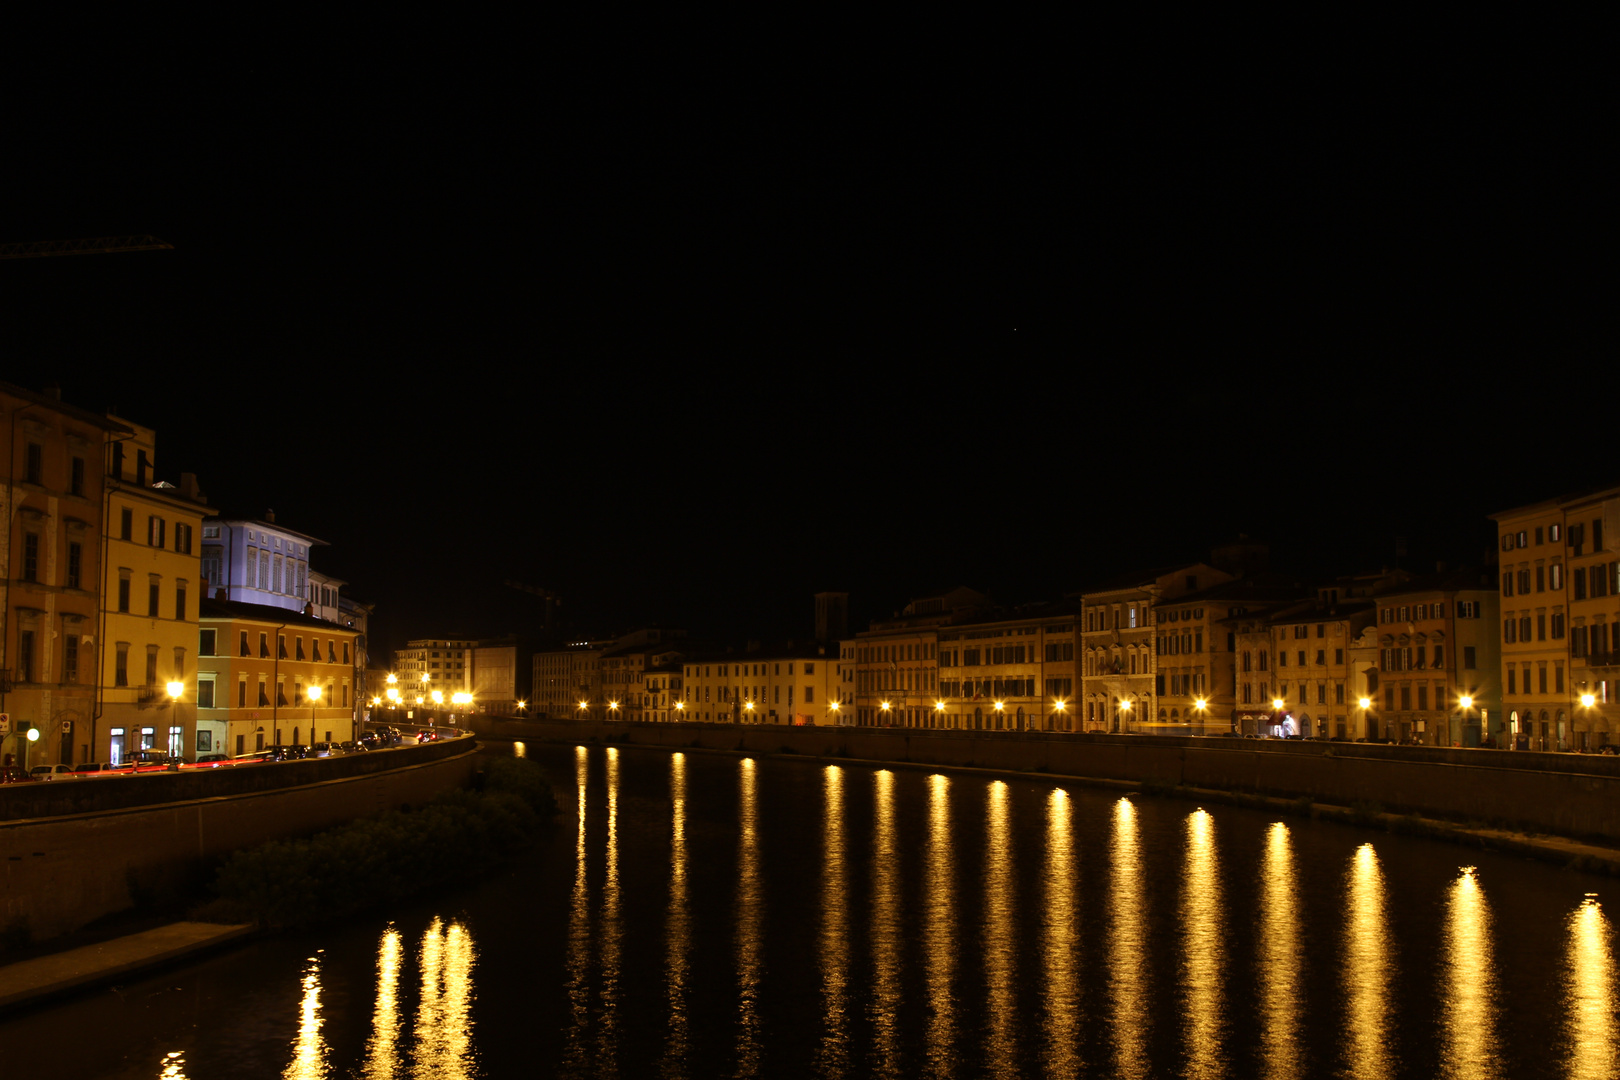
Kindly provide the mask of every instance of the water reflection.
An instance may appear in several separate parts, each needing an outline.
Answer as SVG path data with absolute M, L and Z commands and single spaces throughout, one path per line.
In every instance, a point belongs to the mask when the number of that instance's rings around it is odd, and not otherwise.
M 1275 1080 L 1291 1080 L 1302 1072 L 1296 1033 L 1296 1004 L 1301 998 L 1302 981 L 1298 919 L 1300 909 L 1290 831 L 1286 825 L 1277 821 L 1268 828 L 1260 873 L 1261 904 L 1258 947 L 1259 1003 L 1256 1010 L 1261 1034 L 1261 1054 L 1266 1076 Z
M 822 1075 L 840 1076 L 845 1074 L 848 1062 L 847 1003 L 847 972 L 848 968 L 845 852 L 843 832 L 843 788 L 844 772 L 839 766 L 826 766 L 823 770 L 824 809 L 822 919 L 820 943 L 824 1026 L 819 1054 Z
M 1111 863 L 1108 941 L 1110 1007 L 1115 1059 L 1115 1074 L 1126 1079 L 1147 1076 L 1146 1036 L 1149 1024 L 1147 927 L 1143 904 L 1142 864 L 1135 806 L 1127 797 L 1115 802 L 1111 843 Z
M 893 1076 L 899 1074 L 897 1015 L 899 1000 L 899 973 L 902 930 L 901 922 L 898 854 L 894 820 L 894 774 L 886 769 L 875 772 L 874 841 L 872 871 L 873 893 L 871 923 L 874 981 L 871 1011 L 878 1075 Z
M 737 922 L 737 965 L 739 985 L 737 1044 L 737 1075 L 742 1078 L 758 1075 L 761 1050 L 758 1009 L 763 901 L 758 852 L 757 819 L 756 762 L 749 757 L 740 762 L 739 822 L 740 826 L 736 916 Z
M 575 746 L 575 763 L 577 799 L 576 869 L 571 899 L 567 957 L 569 1020 L 562 1057 L 565 1068 L 577 1074 L 583 1070 L 586 1058 L 584 1039 L 588 1029 L 589 959 L 589 922 L 586 831 L 587 817 L 588 750 L 582 746 Z
M 994 1075 L 1017 1076 L 1016 1020 L 1016 923 L 1018 918 L 1008 785 L 996 780 L 988 788 L 985 899 L 986 903 L 985 956 L 988 997 L 988 1028 L 985 1045 L 986 1064 Z
M 472 974 L 476 953 L 471 935 L 465 926 L 458 921 L 445 925 L 436 917 L 422 936 L 420 965 L 421 991 L 417 1016 L 414 1076 L 439 1080 L 461 1080 L 477 1073 L 472 1051 L 472 1013 L 473 989 Z
M 607 817 L 605 849 L 606 867 L 602 891 L 600 930 L 600 1011 L 598 1035 L 598 1076 L 610 1077 L 617 1074 L 619 978 L 619 949 L 622 933 L 620 922 L 620 885 L 618 865 L 618 842 L 619 750 L 610 746 L 605 753 Z
M 362 1066 L 362 1075 L 370 1080 L 390 1080 L 397 1075 L 399 1063 L 397 1044 L 400 1023 L 398 1013 L 398 987 L 401 964 L 402 937 L 391 923 L 381 936 L 378 946 L 376 997 L 366 1059 Z
M 302 978 L 303 993 L 300 1005 L 299 1031 L 292 1059 L 282 1074 L 285 1080 L 316 1080 L 325 1076 L 327 1048 L 321 1030 L 323 1023 L 320 1000 L 320 952 L 315 956 L 309 957 Z
M 160 1080 L 186 1080 L 184 1054 L 181 1050 L 166 1054 L 163 1063 L 163 1069 L 159 1076 Z
M 512 753 L 515 758 L 524 758 L 528 757 L 526 744 L 522 741 L 514 741 L 512 745 Z
M 1053 789 L 1048 800 L 1046 887 L 1045 904 L 1045 981 L 1046 1033 L 1045 1074 L 1050 1077 L 1077 1076 L 1083 1066 L 1078 1053 L 1079 1015 L 1078 972 L 1078 940 L 1075 931 L 1076 912 L 1071 799 L 1063 789 Z
M 663 1074 L 671 1079 L 684 1077 L 688 1050 L 687 981 L 690 942 L 690 922 L 687 904 L 687 855 L 685 831 L 686 805 L 686 760 L 683 753 L 675 752 L 670 759 L 670 780 L 672 809 L 671 876 L 667 923 L 666 989 L 669 1011 L 669 1026 L 666 1040 Z
M 1570 1047 L 1569 1076 L 1582 1080 L 1614 1077 L 1617 1071 L 1616 1050 L 1614 975 L 1611 947 L 1611 928 L 1595 896 L 1589 894 L 1569 919 L 1567 1008 L 1568 1040 Z
M 1181 972 L 1185 996 L 1184 1036 L 1187 1056 L 1186 1076 L 1197 1078 L 1215 1078 L 1224 1075 L 1224 1057 L 1221 1044 L 1224 1024 L 1222 922 L 1225 913 L 1222 905 L 1212 817 L 1200 808 L 1186 818 L 1186 848 L 1181 905 L 1183 932 L 1183 952 Z
M 1464 867 L 1450 887 L 1446 909 L 1442 1033 L 1443 1042 L 1441 1058 L 1443 1075 L 1459 1080 L 1494 1077 L 1500 1073 L 1493 1032 L 1496 1015 L 1494 1005 L 1495 991 L 1489 908 L 1475 875 L 1475 867 Z
M 951 987 L 954 965 L 952 924 L 958 915 L 953 908 L 952 866 L 952 844 L 949 809 L 949 778 L 937 774 L 929 777 L 929 839 L 924 907 L 924 941 L 929 1010 L 926 1037 L 929 1076 L 944 1077 L 952 1074 L 955 1019 Z
M 1347 1007 L 1345 1056 L 1348 1076 L 1371 1079 L 1389 1076 L 1393 1062 L 1388 1046 L 1390 981 L 1393 973 L 1386 940 L 1385 885 L 1376 853 L 1370 843 L 1357 848 L 1349 871 L 1344 978 Z

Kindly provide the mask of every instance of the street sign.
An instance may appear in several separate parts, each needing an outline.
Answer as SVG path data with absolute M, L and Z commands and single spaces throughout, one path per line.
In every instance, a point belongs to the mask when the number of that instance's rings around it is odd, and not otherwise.
M 11 718 L 9 713 L 0 713 L 0 736 L 8 735 L 11 731 Z

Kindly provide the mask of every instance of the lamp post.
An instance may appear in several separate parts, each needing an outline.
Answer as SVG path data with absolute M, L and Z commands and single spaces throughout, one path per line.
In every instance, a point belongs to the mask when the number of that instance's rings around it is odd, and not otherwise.
M 1591 712 L 1597 702 L 1596 695 L 1589 692 L 1581 694 L 1580 699 L 1581 705 L 1586 714 L 1586 721 L 1589 729 L 1591 725 Z
M 936 727 L 943 729 L 947 721 L 945 714 L 946 706 L 945 700 L 936 700 L 934 708 L 936 713 Z
M 1205 725 L 1207 710 L 1207 699 L 1199 697 L 1195 699 L 1193 708 L 1199 715 L 1199 725 L 1201 734 Z
M 1472 695 L 1464 694 L 1458 697 L 1458 705 L 1461 712 L 1461 727 L 1457 744 L 1467 746 L 1467 732 L 1474 701 Z M 1475 745 L 1479 745 L 1480 739 L 1476 736 Z
M 166 688 L 171 721 L 169 727 L 180 726 L 178 715 L 178 706 L 179 700 L 184 690 L 184 684 L 176 679 L 167 683 Z M 169 742 L 170 755 L 171 759 L 179 758 L 183 752 L 183 746 L 178 747 L 173 744 L 172 733 Z M 169 768 L 176 770 L 177 766 L 172 759 Z
M 1120 703 L 1118 709 L 1119 714 L 1117 722 L 1119 722 L 1121 733 L 1129 733 L 1130 711 L 1132 704 L 1128 699 L 1123 699 Z
M 883 715 L 883 723 L 879 726 L 888 726 L 890 720 L 888 715 L 891 708 L 891 703 L 885 700 L 880 703 L 880 709 Z
M 995 700 L 993 706 L 994 711 L 997 715 L 996 722 L 999 729 L 1005 729 L 1006 718 L 1004 714 L 1005 710 L 1005 703 L 1000 700 Z
M 577 704 L 580 711 L 582 720 L 589 720 L 589 704 L 587 700 L 582 700 Z
M 744 711 L 746 715 L 746 723 L 753 723 L 754 704 L 752 700 L 747 700 L 744 705 Z
M 836 698 L 829 703 L 828 711 L 831 715 L 833 726 L 839 726 L 839 715 L 840 703 Z
M 314 737 L 316 733 L 316 710 L 322 695 L 322 688 L 318 685 L 312 685 L 305 691 L 311 707 L 311 724 L 309 744 L 312 754 L 317 741 Z
M 1054 726 L 1059 730 L 1064 730 L 1063 723 L 1065 719 L 1066 707 L 1066 702 L 1061 698 L 1056 698 L 1054 704 L 1054 710 L 1056 715 Z
M 677 701 L 674 705 L 676 712 L 676 723 L 682 722 L 686 705 L 684 701 Z
M 1272 704 L 1274 712 L 1274 719 L 1281 714 L 1286 706 L 1285 700 L 1279 697 L 1272 700 Z M 1279 722 L 1272 726 L 1279 727 L 1283 725 Z M 1283 737 L 1287 737 L 1286 730 Z

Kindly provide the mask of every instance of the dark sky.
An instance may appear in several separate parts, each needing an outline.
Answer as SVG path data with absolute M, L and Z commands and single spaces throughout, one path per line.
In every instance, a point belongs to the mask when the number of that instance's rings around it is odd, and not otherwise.
M 1269 541 L 1279 561 L 1315 573 L 1391 562 L 1404 535 L 1410 564 L 1480 557 L 1491 541 L 1484 513 L 1616 477 L 1607 399 L 1615 365 L 1614 166 L 1594 127 L 1598 86 L 1566 71 L 1366 70 L 1134 68 L 944 62 L 932 71 L 885 69 L 875 55 L 788 69 L 561 49 L 437 57 L 412 49 L 114 66 L 105 77 L 68 76 L 47 62 L 10 65 L 0 242 L 149 232 L 175 244 L 170 252 L 0 262 L 0 375 L 158 427 L 160 472 L 195 471 L 218 507 L 261 513 L 331 541 L 314 559 L 378 605 L 378 639 L 502 629 L 531 609 L 504 577 L 557 590 L 573 628 L 594 633 L 656 619 L 712 635 L 804 635 L 816 588 L 848 588 L 859 617 L 885 612 L 919 589 L 965 582 L 1009 602 L 1052 596 L 1126 567 L 1196 557 L 1240 530 Z

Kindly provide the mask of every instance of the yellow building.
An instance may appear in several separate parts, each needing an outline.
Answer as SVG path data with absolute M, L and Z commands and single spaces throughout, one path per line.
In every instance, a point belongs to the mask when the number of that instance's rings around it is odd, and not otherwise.
M 156 748 L 187 760 L 213 752 L 225 729 L 198 720 L 197 695 L 198 606 L 202 596 L 200 529 L 204 518 L 212 514 L 190 473 L 182 475 L 180 487 L 156 480 L 155 432 L 150 428 L 113 417 L 133 434 L 112 444 L 107 482 L 105 551 L 100 610 L 101 670 L 98 714 L 94 729 L 96 761 L 119 762 L 130 750 Z
M 1552 499 L 1491 515 L 1498 528 L 1498 580 L 1500 676 L 1509 740 L 1520 749 L 1555 750 L 1568 745 L 1573 698 L 1569 672 L 1569 632 L 1571 609 L 1568 562 L 1576 550 L 1566 536 L 1565 500 Z M 1582 565 L 1589 563 L 1590 546 L 1582 545 Z
M 205 600 L 199 610 L 198 706 L 199 728 L 224 731 L 223 746 L 216 740 L 214 750 L 234 756 L 274 745 L 348 741 L 355 738 L 356 639 L 360 636 L 355 630 L 278 607 L 229 601 Z
M 1401 742 L 1446 746 L 1475 746 L 1504 742 L 1502 685 L 1498 676 L 1500 662 L 1496 586 L 1489 571 L 1459 570 L 1413 579 L 1377 596 L 1382 720 L 1386 737 Z
M 837 645 L 805 645 L 685 658 L 681 666 L 681 688 L 686 697 L 676 703 L 677 718 L 684 721 L 792 725 L 835 725 L 839 723 L 840 662 Z
M 1592 751 L 1613 741 L 1620 728 L 1620 701 L 1616 700 L 1620 685 L 1620 488 L 1613 487 L 1562 500 L 1566 599 L 1568 610 L 1569 695 L 1567 726 L 1561 728 L 1554 719 L 1552 733 L 1559 750 Z
M 0 760 L 20 764 L 26 752 L 31 764 L 80 763 L 91 760 L 96 705 L 106 448 L 110 438 L 128 437 L 128 429 L 102 416 L 62 403 L 56 393 L 38 393 L 0 382 L 0 438 L 4 438 L 9 463 L 0 477 L 0 500 L 6 527 L 0 558 L 0 713 L 7 717 L 7 730 L 0 730 Z M 40 734 L 36 742 L 27 740 L 24 725 Z

